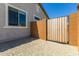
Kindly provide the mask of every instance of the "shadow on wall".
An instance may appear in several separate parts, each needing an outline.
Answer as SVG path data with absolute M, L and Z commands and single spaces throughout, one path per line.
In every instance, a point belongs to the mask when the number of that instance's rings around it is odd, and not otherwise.
M 15 47 L 23 44 L 28 43 L 36 39 L 34 38 L 30 38 L 32 37 L 28 38 L 30 37 L 26 38 L 20 38 L 15 40 L 9 41 L 2 43 L 0 43 L 0 52 L 3 52 L 7 50 Z

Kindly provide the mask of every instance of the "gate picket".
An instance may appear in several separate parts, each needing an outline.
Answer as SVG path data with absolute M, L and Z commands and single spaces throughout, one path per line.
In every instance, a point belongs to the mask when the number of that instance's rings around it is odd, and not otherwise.
M 68 16 L 66 16 L 64 17 L 57 18 L 51 19 L 50 19 L 47 21 L 48 25 L 47 24 L 48 28 L 48 32 L 47 30 L 48 34 L 48 40 L 57 41 L 58 42 L 67 43 L 68 41 L 68 33 L 67 31 L 68 27 L 67 26 L 68 22 L 67 24 Z

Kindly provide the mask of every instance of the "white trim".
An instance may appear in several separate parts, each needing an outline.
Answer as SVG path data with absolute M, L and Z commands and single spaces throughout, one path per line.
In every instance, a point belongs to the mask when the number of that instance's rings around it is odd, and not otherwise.
M 9 4 L 6 5 L 16 9 L 21 10 L 21 11 L 26 12 L 26 10 L 24 10 L 13 5 Z
M 14 6 L 10 4 L 6 3 L 5 6 L 6 10 L 5 8 L 5 14 L 6 12 L 5 17 L 5 24 L 4 28 L 28 28 L 28 20 L 27 16 L 28 12 L 27 11 Z M 17 9 L 26 13 L 26 26 L 9 26 L 8 23 L 8 6 L 12 7 L 13 8 Z
M 5 17 L 5 25 L 7 28 L 8 24 L 8 6 L 9 5 L 5 4 L 5 14 L 6 12 Z

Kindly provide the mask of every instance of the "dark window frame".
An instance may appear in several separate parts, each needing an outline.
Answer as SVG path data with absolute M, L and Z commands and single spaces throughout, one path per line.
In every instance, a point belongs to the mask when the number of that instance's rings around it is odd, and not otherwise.
M 40 20 L 42 19 L 38 16 L 34 15 L 34 19 L 36 20 Z

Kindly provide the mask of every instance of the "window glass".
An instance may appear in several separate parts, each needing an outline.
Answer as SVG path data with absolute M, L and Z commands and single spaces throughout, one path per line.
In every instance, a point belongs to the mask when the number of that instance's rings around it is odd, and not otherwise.
M 26 12 L 22 11 L 19 10 L 11 7 L 8 7 L 8 25 L 13 26 L 26 26 Z
M 18 10 L 11 7 L 8 7 L 8 24 L 14 26 L 18 25 Z
M 26 26 L 26 13 L 22 11 L 19 11 L 19 25 L 22 26 Z

